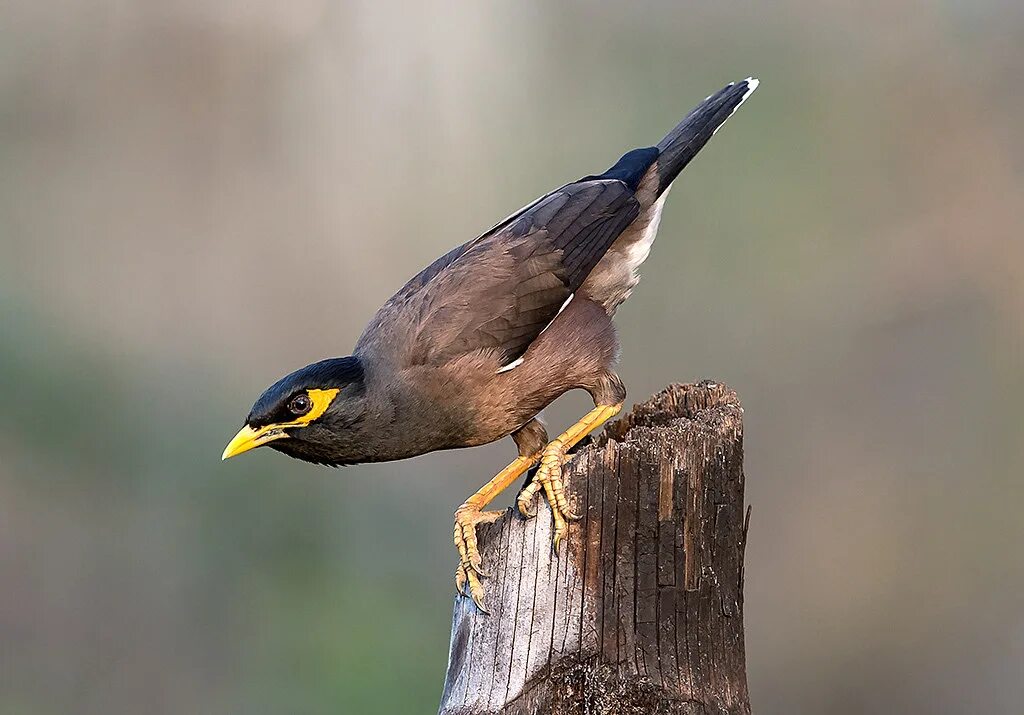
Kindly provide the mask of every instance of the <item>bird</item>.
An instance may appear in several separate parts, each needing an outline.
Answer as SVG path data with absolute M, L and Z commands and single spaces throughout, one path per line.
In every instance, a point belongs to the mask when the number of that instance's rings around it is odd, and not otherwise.
M 484 571 L 476 534 L 476 525 L 493 522 L 502 513 L 484 507 L 526 473 L 527 481 L 515 500 L 521 515 L 533 518 L 539 493 L 548 501 L 553 518 L 553 547 L 556 553 L 574 518 L 561 472 L 572 448 L 621 411 L 627 392 L 616 371 L 620 347 L 612 318 L 639 282 L 639 268 L 651 252 L 669 191 L 676 177 L 759 85 L 753 77 L 726 85 L 697 105 L 657 145 L 629 150 L 607 172 L 586 176 L 551 191 L 431 263 L 384 303 L 358 338 L 351 355 L 321 360 L 282 377 L 258 396 L 241 429 L 222 453 L 225 460 L 263 445 L 306 462 L 334 466 L 404 459 L 436 451 L 482 445 L 511 436 L 519 455 L 455 510 L 453 538 L 459 559 L 455 574 L 456 590 L 485 612 Z M 562 394 L 579 388 L 589 392 L 595 407 L 552 440 L 538 414 Z

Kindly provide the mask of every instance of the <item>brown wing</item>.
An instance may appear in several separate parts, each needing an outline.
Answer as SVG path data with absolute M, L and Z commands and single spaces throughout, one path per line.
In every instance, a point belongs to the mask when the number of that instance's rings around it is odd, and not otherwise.
M 451 251 L 415 277 L 380 310 L 356 346 L 356 350 L 373 348 L 401 353 L 391 356 L 403 364 L 441 364 L 466 353 L 487 349 L 497 352 L 504 363 L 513 361 L 522 355 L 539 333 L 550 323 L 622 231 L 637 217 L 640 208 L 631 188 L 620 180 L 592 179 L 565 185 L 509 218 L 484 235 Z

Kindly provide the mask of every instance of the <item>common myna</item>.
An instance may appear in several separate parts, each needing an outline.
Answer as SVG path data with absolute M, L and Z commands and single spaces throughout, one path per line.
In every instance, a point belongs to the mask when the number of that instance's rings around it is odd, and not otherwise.
M 638 269 L 650 252 L 672 181 L 758 85 L 756 78 L 730 84 L 703 101 L 655 146 L 631 150 L 607 171 L 564 185 L 504 219 L 478 237 L 451 250 L 414 277 L 381 307 L 360 337 L 351 356 L 322 360 L 289 374 L 268 388 L 254 404 L 242 429 L 224 449 L 224 460 L 264 444 L 297 459 L 332 466 L 403 459 L 432 451 L 481 445 L 511 435 L 520 455 L 456 509 L 454 539 L 460 556 L 455 585 L 484 609 L 475 524 L 493 521 L 501 513 L 482 509 L 515 480 L 539 463 L 536 473 L 517 498 L 518 509 L 532 517 L 535 494 L 542 489 L 553 513 L 556 551 L 572 517 L 560 474 L 569 449 L 621 410 L 626 390 L 614 370 L 620 349 L 611 317 L 639 282 Z M 590 392 L 596 407 L 552 441 L 537 414 L 562 394 L 578 387 Z

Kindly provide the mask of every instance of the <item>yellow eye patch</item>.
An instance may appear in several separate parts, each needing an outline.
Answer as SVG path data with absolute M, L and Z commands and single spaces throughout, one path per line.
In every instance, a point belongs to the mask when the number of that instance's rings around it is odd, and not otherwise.
M 307 394 L 311 401 L 312 405 L 311 409 L 306 414 L 299 417 L 291 423 L 276 425 L 279 427 L 287 426 L 306 425 L 322 416 L 339 393 L 340 389 L 334 388 L 329 390 L 313 389 L 307 390 Z
M 305 414 L 298 417 L 291 421 L 266 425 L 255 430 L 247 424 L 229 443 L 222 456 L 224 460 L 268 443 L 289 436 L 284 432 L 285 428 L 306 426 L 323 415 L 340 392 L 336 387 L 328 390 L 312 389 L 306 391 L 312 405 L 311 409 Z

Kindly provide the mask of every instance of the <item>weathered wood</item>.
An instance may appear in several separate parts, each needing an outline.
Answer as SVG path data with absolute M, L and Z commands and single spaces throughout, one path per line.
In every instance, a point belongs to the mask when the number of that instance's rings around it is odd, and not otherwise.
M 494 524 L 479 527 L 481 554 L 492 576 L 485 581 L 490 616 L 479 612 L 468 598 L 456 597 L 448 668 L 440 710 L 441 715 L 590 715 L 750 713 L 745 670 L 742 616 L 743 556 L 746 534 L 743 500 L 742 410 L 735 393 L 726 386 L 706 381 L 695 385 L 672 385 L 611 425 L 566 466 L 567 489 L 582 520 L 572 525 L 561 555 L 551 553 L 551 513 L 543 503 L 536 518 L 525 520 L 511 510 Z

